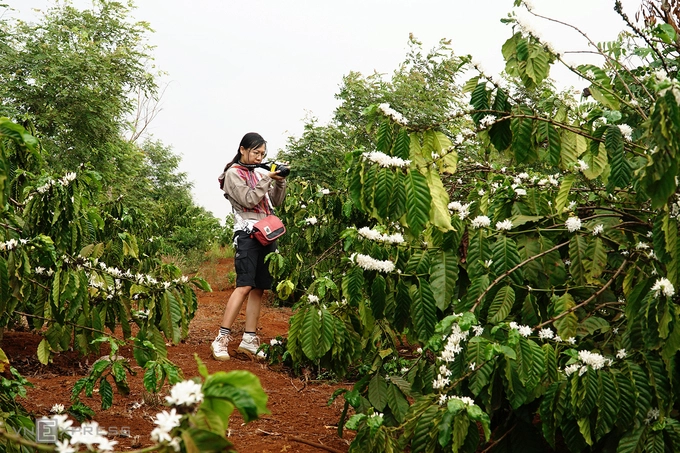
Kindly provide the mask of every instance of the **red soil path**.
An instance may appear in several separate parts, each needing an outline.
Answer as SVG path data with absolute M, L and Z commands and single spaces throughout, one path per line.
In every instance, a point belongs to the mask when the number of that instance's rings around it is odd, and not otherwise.
M 210 343 L 215 337 L 224 306 L 231 292 L 225 277 L 233 268 L 232 259 L 222 259 L 203 270 L 213 288 L 213 293 L 198 293 L 198 310 L 191 324 L 188 338 L 179 345 L 167 347 L 169 359 L 182 368 L 185 378 L 198 376 L 194 352 L 204 361 L 211 373 L 221 370 L 247 370 L 258 376 L 269 399 L 267 406 L 272 413 L 245 425 L 237 411 L 230 420 L 229 437 L 237 451 L 270 453 L 299 452 L 347 451 L 352 433 L 345 433 L 344 439 L 337 436 L 337 425 L 344 402 L 342 396 L 328 407 L 327 402 L 337 388 L 351 388 L 351 383 L 333 383 L 309 380 L 291 375 L 284 369 L 271 367 L 251 360 L 235 351 L 243 328 L 243 310 L 233 329 L 239 339 L 230 346 L 231 360 L 224 362 L 215 361 L 211 356 Z M 47 415 L 54 404 L 59 403 L 69 407 L 71 388 L 78 379 L 87 375 L 88 369 L 98 356 L 81 357 L 73 353 L 63 353 L 55 357 L 52 364 L 43 367 L 37 360 L 36 352 L 41 336 L 29 332 L 9 331 L 4 334 L 1 345 L 11 362 L 35 387 L 28 388 L 28 398 L 19 402 L 36 417 Z M 111 436 L 119 442 L 115 451 L 127 451 L 151 445 L 149 434 L 154 427 L 153 420 L 155 414 L 166 408 L 158 398 L 145 392 L 142 383 L 143 370 L 135 365 L 137 376 L 128 376 L 131 392 L 126 397 L 114 391 L 114 405 L 109 409 L 101 412 L 99 397 L 82 400 L 97 412 L 94 420 L 112 432 L 128 426 L 130 435 Z M 286 337 L 290 308 L 275 308 L 264 303 L 258 332 L 263 343 L 279 335 Z M 129 348 L 121 353 L 135 363 Z M 306 444 L 301 441 L 310 442 L 316 446 Z M 167 389 L 161 395 L 167 394 Z

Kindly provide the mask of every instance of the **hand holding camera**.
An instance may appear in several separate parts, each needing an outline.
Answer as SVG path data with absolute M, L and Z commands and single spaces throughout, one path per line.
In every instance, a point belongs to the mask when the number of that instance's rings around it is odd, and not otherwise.
M 270 177 L 276 180 L 282 180 L 290 174 L 290 168 L 284 164 L 278 163 L 272 163 L 271 168 Z

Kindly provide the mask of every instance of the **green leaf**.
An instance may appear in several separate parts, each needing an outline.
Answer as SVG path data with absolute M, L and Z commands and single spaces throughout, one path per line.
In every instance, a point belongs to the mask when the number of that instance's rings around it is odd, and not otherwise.
M 560 135 L 555 127 L 551 124 L 547 122 L 540 122 L 539 127 L 541 133 L 544 137 L 546 142 L 548 161 L 551 165 L 556 166 L 560 163 L 561 149 L 562 148 Z
M 430 268 L 430 254 L 426 251 L 418 250 L 413 253 L 409 259 L 406 265 L 406 273 L 421 274 L 426 274 Z
M 469 93 L 473 91 L 478 85 L 478 83 L 480 76 L 476 76 L 466 81 L 462 88 L 463 93 Z
M 530 341 L 520 336 L 516 349 L 517 357 L 517 369 L 519 378 L 529 391 L 533 389 L 531 387 L 528 383 L 531 377 L 532 371 L 532 364 L 534 360 L 534 356 Z
M 395 141 L 393 155 L 400 158 L 405 160 L 409 159 L 410 145 L 410 137 L 407 129 L 403 128 L 400 128 Z
M 390 120 L 386 118 L 381 123 L 378 130 L 376 146 L 377 150 L 381 152 L 389 155 L 391 151 L 393 126 Z
M 203 429 L 192 427 L 182 431 L 181 436 L 185 447 L 188 453 L 211 452 L 222 452 L 232 445 L 226 438 L 216 433 Z
M 380 412 L 384 411 L 385 407 L 388 402 L 387 391 L 388 385 L 384 378 L 380 374 L 376 374 L 369 383 L 368 390 L 368 399 L 373 406 Z
M 394 174 L 393 179 L 393 188 L 390 197 L 390 213 L 389 211 L 390 218 L 399 219 L 403 216 L 406 211 L 406 198 L 405 175 L 400 172 Z
M 437 321 L 436 312 L 436 305 L 432 291 L 428 282 L 424 279 L 418 279 L 419 286 L 411 285 L 410 294 L 412 302 L 411 306 L 413 322 L 417 336 L 420 341 L 425 342 L 431 337 L 434 332 L 434 327 Z
M 471 280 L 471 282 L 468 291 L 461 307 L 455 307 L 459 310 L 462 311 L 471 309 L 476 302 L 479 297 L 488 289 L 490 283 L 488 274 L 483 274 Z M 479 302 L 483 304 L 483 299 Z
M 598 383 L 599 387 L 598 392 L 599 397 L 597 407 L 598 411 L 595 426 L 595 440 L 597 441 L 601 439 L 612 430 L 618 417 L 619 409 L 619 397 L 618 390 L 610 373 L 605 371 L 598 372 Z
M 146 365 L 147 368 L 143 377 L 143 383 L 146 390 L 151 393 L 156 393 L 159 391 L 162 384 L 165 378 L 165 374 L 162 367 L 157 362 L 153 362 L 149 361 Z
M 575 233 L 570 239 L 569 250 L 569 257 L 571 261 L 569 268 L 569 270 L 576 284 L 583 285 L 586 283 L 586 274 L 588 266 L 587 261 L 588 254 L 587 256 L 586 242 L 585 238 Z
M 622 397 L 618 400 L 620 404 L 617 416 L 617 425 L 626 430 L 632 423 L 634 419 L 636 406 L 635 388 L 631 379 L 626 374 L 619 372 L 613 373 L 618 391 L 618 394 Z
M 576 163 L 581 155 L 586 151 L 587 147 L 586 138 L 568 130 L 564 129 L 560 130 L 561 136 L 561 142 L 562 146 L 561 151 L 561 168 L 569 168 L 572 164 Z
M 592 143 L 598 145 L 594 152 L 592 149 L 588 151 L 582 156 L 584 161 L 588 165 L 588 169 L 584 170 L 583 173 L 586 177 L 591 180 L 595 179 L 603 174 L 608 164 L 607 153 L 603 144 L 593 141 Z
M 545 51 L 542 45 L 538 44 L 531 44 L 529 57 L 526 62 L 526 75 L 532 79 L 535 85 L 539 85 L 549 74 L 550 63 L 552 59 L 551 55 Z
M 49 344 L 46 338 L 43 338 L 39 344 L 37 350 L 37 355 L 39 360 L 41 364 L 45 365 L 49 364 L 51 352 Z
M 387 402 L 395 418 L 399 423 L 403 423 L 409 408 L 409 403 L 405 396 L 397 385 L 390 383 L 387 386 L 386 394 Z
M 380 220 L 387 219 L 390 214 L 390 203 L 393 190 L 393 182 L 394 180 L 392 171 L 386 168 L 382 168 L 377 172 L 374 200 L 374 205 Z
M 665 205 L 670 197 L 676 192 L 677 186 L 676 178 L 679 171 L 677 154 L 678 144 L 678 137 L 680 130 L 680 109 L 674 95 L 675 90 L 669 89 L 662 95 L 658 96 L 649 116 L 647 135 L 651 138 L 651 142 L 648 146 L 655 151 L 654 155 L 647 158 L 647 164 L 642 173 L 642 186 L 645 192 L 652 200 L 652 209 L 657 209 Z
M 356 266 L 349 270 L 343 278 L 342 283 L 342 292 L 344 296 L 352 306 L 357 306 L 362 298 L 363 287 L 364 283 L 363 271 L 360 267 Z
M 570 313 L 562 317 L 554 322 L 554 326 L 556 327 L 558 335 L 565 340 L 576 336 L 578 324 L 578 319 L 574 312 L 570 312 Z M 568 311 L 576 305 L 570 293 L 566 292 L 555 301 L 554 306 L 555 316 L 560 315 Z
M 642 425 L 625 433 L 619 442 L 616 453 L 639 453 L 643 452 L 647 433 L 647 425 Z
M 530 150 L 533 154 L 532 134 L 533 130 L 533 119 L 522 117 L 513 117 L 510 126 L 513 136 L 512 149 L 517 163 L 523 163 L 527 162 L 530 155 Z M 518 106 L 513 109 L 513 115 L 525 115 L 532 116 L 533 112 L 528 107 L 522 106 Z
M 386 281 L 381 275 L 377 275 L 373 281 L 371 288 L 371 295 L 370 299 L 372 312 L 375 319 L 382 319 L 384 315 L 386 296 Z
M 630 164 L 625 155 L 624 146 L 624 140 L 621 132 L 618 126 L 610 125 L 607 129 L 605 140 L 605 147 L 608 153 L 611 167 L 608 183 L 608 190 L 613 191 L 615 187 L 624 188 L 628 186 L 632 178 L 632 169 Z
M 427 179 L 417 171 L 413 170 L 409 170 L 406 175 L 405 179 L 406 199 L 406 222 L 414 235 L 420 234 L 427 223 L 429 219 L 430 204 L 432 199 L 429 191 Z
M 520 263 L 521 259 L 515 241 L 504 235 L 499 237 L 494 245 L 492 258 L 494 271 L 499 276 L 504 274 L 512 269 Z M 524 285 L 524 277 L 522 269 L 518 268 L 509 274 L 509 278 L 517 285 Z
M 431 223 L 442 231 L 449 231 L 453 230 L 451 223 L 451 216 L 448 209 L 449 197 L 447 192 L 438 173 L 430 167 L 425 170 L 425 175 L 431 199 L 431 203 L 429 211 L 429 219 Z
M 113 402 L 113 390 L 111 385 L 106 378 L 107 377 L 102 377 L 99 383 L 99 391 L 101 399 L 101 409 L 104 410 L 108 409 L 112 406 Z
M 475 110 L 488 110 L 489 106 L 489 93 L 486 89 L 486 81 L 481 82 L 477 84 L 477 85 L 471 94 L 470 103 Z M 483 112 L 473 112 L 471 116 L 477 125 L 479 125 L 479 121 L 487 114 Z
M 314 307 L 311 307 L 306 310 L 302 327 L 302 332 L 301 339 L 302 349 L 308 359 L 315 360 L 321 357 L 319 345 L 320 338 L 321 322 L 319 310 Z
M 431 286 L 434 290 L 434 295 L 437 307 L 443 312 L 448 308 L 454 296 L 458 277 L 458 253 L 441 250 L 433 254 L 431 262 L 430 275 L 430 280 Z
M 411 445 L 411 449 L 412 453 L 419 453 L 433 451 L 435 439 L 432 433 L 433 428 L 436 428 L 436 423 L 434 423 L 434 419 L 437 414 L 438 410 L 436 405 L 432 405 L 424 411 L 417 421 Z
M 511 286 L 508 285 L 501 288 L 497 293 L 489 309 L 489 323 L 494 324 L 498 324 L 506 319 L 515 301 L 515 293 Z
M 270 412 L 266 407 L 268 397 L 262 388 L 259 378 L 251 372 L 243 370 L 236 370 L 228 372 L 219 371 L 208 377 L 203 385 L 203 391 L 205 399 L 225 399 L 231 402 L 241 414 L 246 423 Z
M 594 281 L 601 276 L 607 265 L 607 250 L 603 241 L 600 237 L 596 237 L 590 242 L 585 255 L 591 258 L 587 263 L 588 277 L 588 281 Z
M 563 212 L 562 211 L 567 204 L 570 191 L 575 180 L 575 175 L 569 174 L 564 176 L 561 183 L 558 193 L 555 200 L 555 212 L 559 214 Z
M 615 95 L 611 85 L 610 77 L 606 72 L 597 66 L 588 64 L 578 66 L 579 73 L 584 74 L 591 74 L 594 76 L 588 78 L 592 83 L 589 88 L 593 98 L 599 102 L 604 106 L 612 110 L 619 110 L 620 106 L 619 102 Z
M 471 279 L 481 274 L 485 274 L 487 271 L 483 264 L 491 258 L 491 254 L 489 246 L 489 242 L 485 235 L 484 231 L 480 230 L 475 233 L 470 233 L 467 259 L 468 267 L 467 271 Z
M 515 362 L 506 360 L 505 373 L 505 380 L 504 381 L 506 388 L 508 400 L 513 409 L 517 409 L 525 403 L 528 397 L 527 389 L 525 383 L 520 378 L 517 369 L 517 365 Z

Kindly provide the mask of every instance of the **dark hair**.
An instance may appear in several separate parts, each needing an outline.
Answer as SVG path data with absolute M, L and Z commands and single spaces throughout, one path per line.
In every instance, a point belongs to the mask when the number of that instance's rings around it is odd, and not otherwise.
M 263 137 L 259 134 L 254 132 L 249 132 L 243 136 L 236 154 L 232 161 L 225 166 L 224 171 L 226 171 L 233 165 L 240 162 L 242 157 L 241 152 L 241 147 L 247 150 L 255 149 L 263 145 L 266 147 L 266 142 Z

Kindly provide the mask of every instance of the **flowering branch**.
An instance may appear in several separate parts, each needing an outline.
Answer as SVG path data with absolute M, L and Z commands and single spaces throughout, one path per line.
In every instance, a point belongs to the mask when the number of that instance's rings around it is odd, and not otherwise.
M 569 241 L 566 241 L 536 255 L 530 257 L 515 266 L 507 271 L 503 274 L 496 278 L 478 298 L 473 306 L 469 311 L 474 312 L 477 307 L 481 302 L 485 296 L 490 290 L 493 287 L 513 272 L 526 264 L 558 249 L 564 246 L 569 244 Z
M 495 122 L 498 122 L 515 118 L 523 118 L 546 122 L 553 125 L 577 134 L 582 136 L 587 139 L 601 143 L 605 142 L 605 138 L 598 138 L 584 132 L 583 130 L 564 123 L 556 121 L 550 118 L 546 118 L 538 115 L 516 114 L 508 114 L 508 112 L 488 109 L 488 110 L 483 109 L 481 110 L 475 110 L 474 113 L 487 113 L 491 114 L 506 115 L 497 118 Z M 646 152 L 648 148 L 633 142 L 626 142 L 626 144 L 640 149 Z M 643 158 L 644 154 L 628 149 L 628 151 Z
M 583 302 L 578 304 L 573 307 L 546 321 L 536 326 L 535 328 L 539 329 L 547 325 L 551 324 L 565 316 L 582 307 L 586 305 L 596 298 L 606 290 L 620 274 L 624 269 L 628 263 L 628 260 L 624 260 L 622 264 L 617 270 L 609 281 L 590 297 Z

